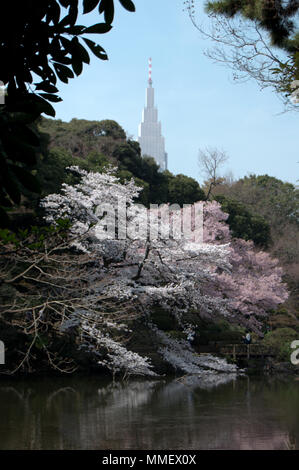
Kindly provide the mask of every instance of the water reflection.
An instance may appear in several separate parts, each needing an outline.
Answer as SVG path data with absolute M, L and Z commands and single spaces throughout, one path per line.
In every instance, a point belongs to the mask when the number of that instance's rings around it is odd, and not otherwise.
M 223 374 L 216 379 L 212 377 L 205 381 L 187 376 L 180 379 L 156 381 L 150 380 L 111 383 L 110 379 L 99 377 L 83 377 L 40 379 L 13 382 L 1 379 L 0 386 L 0 449 L 7 449 L 276 449 L 297 448 L 299 440 L 299 408 L 298 383 L 293 380 L 287 382 L 258 380 L 245 377 L 237 378 L 233 375 Z

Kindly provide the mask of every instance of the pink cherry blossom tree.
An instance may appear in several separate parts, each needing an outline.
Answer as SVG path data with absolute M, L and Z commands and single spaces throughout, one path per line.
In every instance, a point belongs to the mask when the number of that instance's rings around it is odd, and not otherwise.
M 278 264 L 278 260 L 271 257 L 267 252 L 257 249 L 252 242 L 239 239 L 232 239 L 228 226 L 225 222 L 229 216 L 222 211 L 219 203 L 215 201 L 205 203 L 204 212 L 204 240 L 217 244 L 229 243 L 229 261 L 233 269 L 228 273 L 215 268 L 216 277 L 206 286 L 208 294 L 220 295 L 228 300 L 228 310 L 230 311 L 232 320 L 259 333 L 261 326 L 261 321 L 267 317 L 270 311 L 274 309 L 288 298 L 287 286 L 283 281 L 283 270 Z

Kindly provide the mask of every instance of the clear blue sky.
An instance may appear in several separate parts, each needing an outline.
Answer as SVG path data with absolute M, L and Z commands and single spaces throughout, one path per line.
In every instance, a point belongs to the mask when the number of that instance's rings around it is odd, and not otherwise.
M 73 118 L 95 120 L 112 119 L 118 122 L 127 133 L 137 138 L 138 126 L 145 100 L 145 89 L 147 85 L 147 61 L 150 56 L 153 61 L 153 85 L 155 89 L 157 107 L 168 154 L 169 170 L 176 174 L 181 173 L 191 176 L 201 181 L 197 161 L 199 148 L 211 146 L 225 150 L 230 157 L 223 172 L 231 170 L 236 179 L 250 173 L 271 175 L 294 184 L 298 178 L 298 135 L 299 113 L 280 114 L 283 109 L 280 100 L 269 90 L 260 91 L 256 83 L 234 84 L 228 69 L 213 63 L 202 54 L 208 43 L 202 40 L 183 10 L 183 0 L 135 0 L 136 13 L 129 13 L 117 4 L 113 30 L 105 35 L 89 35 L 105 48 L 110 61 L 101 61 L 92 56 L 90 66 L 85 66 L 81 76 L 70 81 L 68 85 L 60 84 L 59 89 L 63 102 L 55 105 L 57 119 L 68 121 Z M 96 11 L 83 17 L 86 25 L 101 21 Z

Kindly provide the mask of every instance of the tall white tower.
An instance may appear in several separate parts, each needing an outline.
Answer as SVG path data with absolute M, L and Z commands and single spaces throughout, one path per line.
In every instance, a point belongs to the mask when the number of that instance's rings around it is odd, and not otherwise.
M 152 86 L 152 60 L 150 57 L 149 62 L 149 73 L 148 86 L 146 90 L 146 105 L 142 114 L 142 121 L 139 126 L 138 139 L 141 149 L 141 154 L 153 157 L 159 166 L 161 171 L 167 170 L 167 154 L 165 151 L 165 141 L 161 131 L 161 122 L 158 122 L 158 113 L 157 109 L 154 105 L 154 89 Z

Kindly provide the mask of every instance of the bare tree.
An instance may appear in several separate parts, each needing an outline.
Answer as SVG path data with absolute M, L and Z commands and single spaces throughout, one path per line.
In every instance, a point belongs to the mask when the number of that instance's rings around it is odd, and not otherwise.
M 0 373 L 13 374 L 19 371 L 26 372 L 50 368 L 63 373 L 73 373 L 78 367 L 74 350 L 80 350 L 80 355 L 88 357 L 90 365 L 94 360 L 85 346 L 92 344 L 96 359 L 97 346 L 90 334 L 91 329 L 95 326 L 105 334 L 108 325 L 114 324 L 119 338 L 123 335 L 117 326 L 134 317 L 134 310 L 129 302 L 125 305 L 114 297 L 102 293 L 101 289 L 110 282 L 109 276 L 103 276 L 103 261 L 95 254 L 82 254 L 70 249 L 70 242 L 67 232 L 51 228 L 42 233 L 42 229 L 31 230 L 28 236 L 18 238 L 7 231 L 0 237 L 0 324 L 2 336 L 8 333 L 10 358 L 7 371 L 2 369 Z
M 257 20 L 248 20 L 238 17 L 231 18 L 213 13 L 207 14 L 210 20 L 208 25 L 197 21 L 194 1 L 186 0 L 185 6 L 193 25 L 201 34 L 204 39 L 209 39 L 213 41 L 214 46 L 205 50 L 204 54 L 215 62 L 230 68 L 233 73 L 233 79 L 239 82 L 243 82 L 254 79 L 262 90 L 267 87 L 272 88 L 278 96 L 283 101 L 286 111 L 299 109 L 298 105 L 297 96 L 293 91 L 292 95 L 289 90 L 293 82 L 295 74 L 295 65 L 292 57 L 281 49 L 272 45 L 269 33 L 261 28 Z
M 225 152 L 213 147 L 208 147 L 204 150 L 199 150 L 198 162 L 201 174 L 203 174 L 207 179 L 206 183 L 207 187 L 207 201 L 210 197 L 212 192 L 213 187 L 214 187 L 222 182 L 222 179 L 220 179 L 219 168 L 228 160 L 228 156 Z

